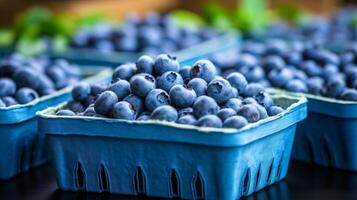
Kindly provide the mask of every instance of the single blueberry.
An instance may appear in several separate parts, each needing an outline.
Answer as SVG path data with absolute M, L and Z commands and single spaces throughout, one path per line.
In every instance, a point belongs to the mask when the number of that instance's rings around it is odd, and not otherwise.
M 179 84 L 180 85 L 184 84 L 183 83 L 183 80 L 180 74 L 176 72 L 172 71 L 168 71 L 161 75 L 157 82 L 157 87 L 162 89 L 169 93 L 172 87 Z
M 108 90 L 113 92 L 117 95 L 118 99 L 119 102 L 131 93 L 131 90 L 129 82 L 125 80 L 121 80 L 121 79 L 116 82 L 111 84 L 108 89 Z
M 201 78 L 203 79 L 207 82 L 209 82 L 213 80 L 217 74 L 216 68 L 212 62 L 208 60 L 200 60 L 196 62 L 191 69 L 190 75 L 191 73 L 191 78 Z
M 220 77 L 218 77 L 214 79 L 208 84 L 207 91 L 207 95 L 213 98 L 219 104 L 223 104 L 227 102 L 233 96 L 232 91 L 232 87 L 229 82 L 225 79 Z
M 308 88 L 309 93 L 316 95 L 321 95 L 324 87 L 324 79 L 323 79 L 320 77 L 312 77 L 308 79 L 306 83 Z
M 179 117 L 179 118 L 176 122 L 176 123 L 188 125 L 196 125 L 197 121 L 194 116 L 190 115 L 186 115 Z
M 256 99 L 253 97 L 248 97 L 244 99 L 243 99 L 242 103 L 243 105 L 252 104 L 257 104 L 258 103 Z
M 105 91 L 99 95 L 94 105 L 95 110 L 97 114 L 104 115 L 106 115 L 110 113 L 114 106 L 118 101 L 118 98 L 114 92 L 110 91 Z
M 134 110 L 136 111 L 137 115 L 138 115 L 144 111 L 144 101 L 138 96 L 132 94 L 128 96 L 123 100 L 131 104 Z
M 287 68 L 283 68 L 285 69 L 277 70 L 273 70 L 269 72 L 268 77 L 268 78 L 272 84 L 274 86 L 278 87 L 282 87 L 288 82 L 294 78 L 294 73 L 291 69 Z
M 239 129 L 247 125 L 248 123 L 247 119 L 241 116 L 233 116 L 228 118 L 224 121 L 223 126 L 225 128 L 232 128 Z
M 131 89 L 132 93 L 140 97 L 146 97 L 147 94 L 152 90 L 156 88 L 156 81 L 154 77 L 152 75 L 144 73 L 139 74 L 135 75 L 130 79 L 130 81 Z
M 179 118 L 186 115 L 192 115 L 193 113 L 193 108 L 189 107 L 188 108 L 184 108 L 179 110 L 178 113 Z
M 170 98 L 169 94 L 165 91 L 161 89 L 152 89 L 148 94 L 145 99 L 145 105 L 148 110 L 151 111 L 155 110 L 156 108 L 161 106 L 164 105 L 169 105 L 170 103 Z
M 269 108 L 268 107 L 268 112 L 269 116 L 273 116 L 278 114 L 284 111 L 284 109 L 282 107 L 278 106 L 274 106 L 276 105 L 272 106 Z
M 36 72 L 29 68 L 23 68 L 17 72 L 14 77 L 14 79 L 16 83 L 17 86 L 21 88 L 22 87 L 37 88 L 39 85 L 40 84 L 38 78 L 38 72 Z
M 90 85 L 91 89 L 91 95 L 95 97 L 96 97 L 106 90 L 107 89 L 107 85 L 106 84 L 96 83 L 94 84 L 92 84 Z
M 259 104 L 265 107 L 266 108 L 268 108 L 274 104 L 273 99 L 270 94 L 269 94 L 265 92 L 260 92 L 254 97 L 258 104 Z
M 249 83 L 246 87 L 242 95 L 245 97 L 253 97 L 259 93 L 260 92 L 264 91 L 264 87 L 260 84 L 256 83 Z
M 323 72 L 320 66 L 317 65 L 314 61 L 308 60 L 309 61 L 305 61 L 300 64 L 300 68 L 309 76 L 321 76 Z
M 187 85 L 194 90 L 197 96 L 199 96 L 206 95 L 207 87 L 207 82 L 204 80 L 200 78 L 194 78 L 190 80 Z
M 43 74 L 39 74 L 38 76 L 38 80 L 39 84 L 37 88 L 35 88 L 39 95 L 42 96 L 48 95 L 51 94 L 56 91 L 55 85 L 54 84 L 51 79 L 50 79 L 46 76 Z
M 73 111 L 65 109 L 61 110 L 60 110 L 56 112 L 56 115 L 61 116 L 75 116 L 76 115 Z
M 222 108 L 222 109 L 218 111 L 217 116 L 223 121 L 224 121 L 228 118 L 236 115 L 237 114 L 236 111 L 230 108 Z
M 191 107 L 195 101 L 197 97 L 197 96 L 194 90 L 190 88 L 188 88 L 182 85 L 176 85 L 172 87 L 169 94 L 171 101 L 172 104 L 177 107 L 182 108 Z
M 242 105 L 243 103 L 241 99 L 236 98 L 232 98 L 230 99 L 225 103 L 224 108 L 230 108 L 234 110 L 235 112 L 239 112 L 238 111 Z
M 221 128 L 222 126 L 222 122 L 220 118 L 215 115 L 205 115 L 198 119 L 197 123 L 196 124 L 197 126 L 204 127 L 208 127 Z
M 219 107 L 214 99 L 208 96 L 202 96 L 198 97 L 193 105 L 193 113 L 196 118 L 199 118 L 206 115 L 215 115 L 218 111 Z
M 232 86 L 238 90 L 238 94 L 242 93 L 247 85 L 248 83 L 246 79 L 242 74 L 237 72 L 233 72 L 227 76 L 227 79 Z
M 54 84 L 56 89 L 61 89 L 65 87 L 69 84 L 67 79 L 66 74 L 61 68 L 54 66 L 52 67 L 47 67 L 45 72 L 48 77 L 52 80 Z
M 143 55 L 138 59 L 136 63 L 137 69 L 137 73 L 145 73 L 152 74 L 153 72 L 154 63 L 155 63 L 154 59 L 152 57 L 145 55 Z
M 238 110 L 237 114 L 241 116 L 242 116 L 247 119 L 247 121 L 251 123 L 256 122 L 260 119 L 260 113 L 257 107 L 253 104 L 246 104 L 248 105 L 244 105 Z
M 353 101 L 357 101 L 357 90 L 355 89 L 346 89 L 342 92 L 341 97 L 342 100 Z
M 115 82 L 120 79 L 129 80 L 136 73 L 137 69 L 135 64 L 133 63 L 127 63 L 119 66 L 114 70 L 112 77 L 112 82 Z
M 12 106 L 18 104 L 18 103 L 13 97 L 9 96 L 4 96 L 6 97 L 1 98 L 2 102 L 5 103 L 5 104 L 7 107 Z
M 244 66 L 240 69 L 240 73 L 242 73 L 245 77 L 248 82 L 258 82 L 264 79 L 265 75 L 265 73 L 261 66 L 257 65 L 258 66 Z
M 266 108 L 259 104 L 252 104 L 256 106 L 259 112 L 260 120 L 263 119 L 267 118 L 268 117 L 270 116 L 268 114 Z
M 328 80 L 327 82 L 325 94 L 330 97 L 336 98 L 341 95 L 341 94 L 344 90 L 346 85 L 345 86 L 345 81 L 339 76 L 335 76 Z
M 69 101 L 67 104 L 67 108 L 75 113 L 82 113 L 85 109 L 84 105 L 81 104 L 81 102 L 75 101 Z
M 96 116 L 96 113 L 94 107 L 87 107 L 89 108 L 85 109 L 84 113 L 83 111 L 83 116 Z
M 15 82 L 11 79 L 7 78 L 0 78 L 0 97 L 11 96 L 15 94 L 16 92 L 16 86 Z
M 164 105 L 157 108 L 152 112 L 151 117 L 152 119 L 166 121 L 176 121 L 178 117 L 178 113 L 177 113 L 176 109 L 169 105 Z
M 131 104 L 125 101 L 121 101 L 117 103 L 116 103 L 113 109 L 113 110 L 112 114 L 113 118 L 122 119 L 131 120 L 135 120 L 136 113 Z
M 296 79 L 289 81 L 286 86 L 286 89 L 293 92 L 299 92 L 304 93 L 308 92 L 308 89 L 306 83 L 303 82 L 303 81 Z
M 74 86 L 74 87 L 72 91 L 72 98 L 77 101 L 84 101 L 91 93 L 91 87 L 88 83 L 82 82 Z
M 21 104 L 25 104 L 30 102 L 38 98 L 39 97 L 37 93 L 33 89 L 24 87 L 24 88 L 19 89 L 16 93 L 15 96 L 16 101 L 20 103 Z
M 179 63 L 177 60 L 177 58 L 168 54 L 161 54 L 157 56 L 154 65 L 154 70 L 156 74 L 161 75 L 169 71 L 178 72 L 180 67 Z

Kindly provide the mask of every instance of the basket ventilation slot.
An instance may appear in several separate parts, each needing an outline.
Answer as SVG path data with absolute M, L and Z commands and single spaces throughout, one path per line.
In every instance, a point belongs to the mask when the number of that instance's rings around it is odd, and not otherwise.
M 245 174 L 243 181 L 242 195 L 246 195 L 249 191 L 250 175 L 250 169 L 248 168 Z
M 256 191 L 258 187 L 260 178 L 260 167 L 259 165 L 258 170 L 256 176 L 254 188 L 255 192 Z
M 105 192 L 109 192 L 109 180 L 107 171 L 104 165 L 102 164 L 101 164 L 99 169 L 98 176 L 100 191 Z
M 178 175 L 176 171 L 177 170 L 172 169 L 170 177 L 170 189 L 171 197 L 180 197 L 180 180 Z
M 146 179 L 143 171 L 141 167 L 137 167 L 137 171 L 136 171 L 134 179 L 135 189 L 137 193 L 137 194 L 141 195 L 145 195 L 146 193 Z
M 194 180 L 194 195 L 195 199 L 203 199 L 205 198 L 204 183 L 203 179 L 200 173 L 198 171 Z
M 271 176 L 273 168 L 274 160 L 272 160 L 271 164 L 270 164 L 268 173 L 267 178 L 267 184 L 270 184 L 271 180 L 270 181 L 271 177 Z
M 80 162 L 76 162 L 78 163 L 76 164 L 74 173 L 75 175 L 75 186 L 77 189 L 78 190 L 85 190 L 86 186 L 86 179 L 84 170 L 82 164 Z
M 325 139 L 324 148 L 324 153 L 326 156 L 326 164 L 328 167 L 332 167 L 333 165 L 333 157 L 331 152 L 327 141 Z
M 282 165 L 283 161 L 283 157 L 282 156 L 279 162 L 279 164 L 277 170 L 277 175 L 276 173 L 277 180 L 280 180 L 282 171 L 283 163 Z

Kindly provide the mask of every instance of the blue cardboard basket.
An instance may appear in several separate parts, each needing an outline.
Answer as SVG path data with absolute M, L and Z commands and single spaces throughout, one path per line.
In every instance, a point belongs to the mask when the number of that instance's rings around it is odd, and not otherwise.
M 56 116 L 54 112 L 66 104 L 39 112 L 39 128 L 41 133 L 45 133 L 48 137 L 59 187 L 64 190 L 119 193 L 129 195 L 144 195 L 158 197 L 193 199 L 210 199 L 233 200 L 250 194 L 286 177 L 295 131 L 296 123 L 306 117 L 306 99 L 281 95 L 274 95 L 275 102 L 288 109 L 277 115 L 246 126 L 239 130 L 196 127 L 189 125 L 181 125 L 170 122 L 150 121 L 128 121 L 124 120 L 78 116 Z
M 35 167 L 48 161 L 48 157 L 45 150 L 45 136 L 38 133 L 36 112 L 64 102 L 70 99 L 70 95 L 71 87 L 67 87 L 54 93 L 40 98 L 27 104 L 21 105 L 16 105 L 4 108 L 0 108 L 0 180 L 6 180 L 22 172 L 29 170 L 30 168 Z M 83 81 L 95 82 L 110 78 L 111 70 L 103 68 L 95 68 L 91 67 L 90 69 L 86 68 L 82 68 L 84 75 L 91 74 L 92 76 Z
M 330 98 L 298 93 L 286 92 L 292 95 L 305 96 L 308 100 L 308 117 L 300 123 L 298 124 L 292 156 L 293 159 L 302 161 L 322 166 L 346 170 L 357 171 L 357 103 L 355 102 L 338 100 Z M 275 89 L 268 90 L 273 93 L 281 93 L 283 90 Z
M 144 53 L 120 52 L 116 52 L 104 53 L 94 49 L 76 49 L 72 48 L 74 49 L 69 49 L 65 52 L 61 53 L 53 53 L 50 57 L 57 58 L 64 58 L 82 65 L 102 65 L 114 67 L 127 62 L 136 62 L 137 60 Z M 217 37 L 178 51 L 171 54 L 175 55 L 179 60 L 187 60 L 192 57 L 199 58 L 209 54 L 215 53 L 217 51 L 221 51 L 235 46 L 239 43 L 240 39 L 240 34 L 235 31 L 230 31 Z M 186 64 L 190 64 L 194 60 L 190 60 L 192 61 Z

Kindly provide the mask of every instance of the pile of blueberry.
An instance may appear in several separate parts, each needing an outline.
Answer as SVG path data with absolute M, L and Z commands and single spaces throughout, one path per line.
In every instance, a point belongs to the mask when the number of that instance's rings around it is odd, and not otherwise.
M 65 60 L 58 60 L 51 62 L 47 57 L 27 58 L 17 54 L 13 54 L 6 58 L 0 61 L 0 107 L 6 107 L 19 104 L 26 104 L 38 98 L 52 93 L 69 85 L 77 83 L 77 82 L 81 77 L 80 69 L 76 66 L 69 63 Z
M 126 52 L 143 52 L 157 55 L 160 53 L 174 52 L 181 49 L 194 45 L 217 36 L 219 33 L 212 29 L 206 28 L 194 29 L 191 27 L 181 27 L 175 24 L 175 23 L 170 15 L 161 15 L 157 13 L 149 13 L 145 18 L 140 19 L 135 15 L 128 15 L 122 26 L 118 27 L 105 23 L 98 24 L 94 27 L 86 27 L 82 28 L 75 33 L 72 40 L 72 46 L 76 48 L 89 48 L 96 49 L 102 52 L 111 52 L 115 51 Z
M 68 103 L 66 109 L 57 111 L 57 115 L 66 116 L 72 116 L 77 115 L 103 117 L 131 120 L 160 120 L 207 127 L 226 127 L 238 129 L 246 125 L 277 114 L 283 111 L 281 107 L 274 104 L 272 97 L 264 91 L 264 87 L 256 83 L 249 84 L 244 76 L 237 72 L 232 73 L 225 79 L 217 75 L 216 67 L 210 60 L 199 60 L 191 67 L 186 66 L 181 68 L 176 58 L 166 54 L 160 54 L 154 59 L 148 56 L 141 56 L 136 63 L 129 63 L 118 66 L 113 73 L 111 85 L 81 83 L 74 87 L 72 94 L 73 100 Z
M 306 93 L 338 99 L 352 101 L 357 101 L 357 46 L 352 46 L 348 49 L 339 53 L 333 52 L 322 46 L 310 43 L 294 42 L 287 43 L 281 40 L 269 40 L 265 42 L 247 42 L 238 51 L 217 54 L 212 57 L 213 62 L 221 68 L 223 77 L 234 71 L 242 73 L 250 83 L 260 83 L 266 87 L 274 87 L 283 89 L 294 92 Z

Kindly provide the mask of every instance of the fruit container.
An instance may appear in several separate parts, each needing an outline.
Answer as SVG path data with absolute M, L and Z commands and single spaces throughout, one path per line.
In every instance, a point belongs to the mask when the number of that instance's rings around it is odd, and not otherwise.
M 357 170 L 357 137 L 354 135 L 357 130 L 357 103 L 355 102 L 338 100 L 324 97 L 319 97 L 314 95 L 293 93 L 289 92 L 292 95 L 302 95 L 307 97 L 308 101 L 308 118 L 299 123 L 297 128 L 295 142 L 292 155 L 293 159 L 311 163 L 327 167 L 331 167 L 339 169 L 355 171 Z M 274 89 L 268 91 L 281 93 L 281 90 Z
M 64 58 L 71 61 L 84 65 L 89 65 L 93 66 L 98 65 L 102 65 L 115 67 L 120 64 L 128 62 L 135 62 L 143 53 L 120 52 L 116 52 L 104 53 L 97 50 L 91 49 L 69 49 L 63 53 L 53 53 L 52 58 Z M 226 49 L 231 48 L 237 45 L 240 40 L 240 36 L 238 32 L 234 31 L 230 31 L 210 40 L 205 41 L 196 45 L 171 53 L 174 55 L 180 60 L 188 60 L 194 56 L 195 54 L 195 58 L 199 58 L 203 57 L 208 54 L 211 54 L 217 51 L 222 51 Z
M 143 195 L 157 197 L 192 199 L 238 199 L 283 179 L 287 173 L 295 132 L 296 123 L 300 121 L 306 117 L 306 99 L 302 97 L 294 97 L 278 94 L 273 96 L 276 103 L 287 109 L 282 113 L 248 125 L 239 130 L 196 127 L 188 125 L 179 125 L 171 122 L 147 121 L 130 121 L 115 119 L 78 116 L 58 116 L 54 114 L 58 109 L 63 108 L 65 104 L 47 109 L 38 113 L 40 132 L 46 134 L 49 141 L 59 188 L 63 190 L 116 193 L 128 195 Z
M 69 99 L 71 95 L 70 96 L 71 87 L 66 87 L 50 95 L 44 96 L 27 104 L 18 105 L 2 108 L 0 108 L 0 170 L 0 180 L 6 180 L 20 173 L 42 164 L 49 160 L 45 150 L 45 139 L 44 135 L 40 135 L 37 130 L 37 121 L 36 112 L 61 103 Z M 83 81 L 94 82 L 104 81 L 110 77 L 111 71 L 109 68 L 96 67 L 82 68 L 82 70 L 84 77 L 89 77 Z

